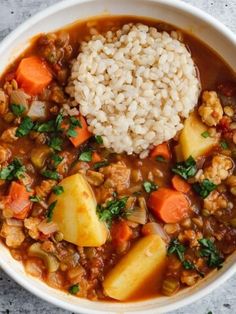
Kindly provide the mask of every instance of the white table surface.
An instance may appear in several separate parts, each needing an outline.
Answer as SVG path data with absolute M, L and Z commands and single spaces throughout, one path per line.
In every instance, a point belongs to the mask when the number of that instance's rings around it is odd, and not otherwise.
M 32 295 L 17 284 L 4 273 L 0 269 L 0 314 L 15 313 L 32 314 L 69 314 L 69 312 L 59 309 L 43 301 Z M 210 310 L 214 314 L 236 314 L 236 275 L 212 293 L 191 305 L 171 313 L 172 314 L 207 314 Z M 9 32 L 32 15 L 54 3 L 59 2 L 58 0 L 0 0 L 0 40 L 4 38 Z M 236 0 L 184 0 L 200 8 L 214 16 L 220 20 L 236 33 Z

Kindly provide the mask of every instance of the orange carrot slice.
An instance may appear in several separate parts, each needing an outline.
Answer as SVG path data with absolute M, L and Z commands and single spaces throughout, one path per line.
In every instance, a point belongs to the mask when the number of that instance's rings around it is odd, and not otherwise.
M 25 186 L 16 182 L 12 182 L 10 188 L 8 198 L 7 205 L 13 212 L 14 213 L 13 217 L 19 219 L 25 219 L 27 216 L 30 210 L 32 203 L 30 200 L 31 193 L 26 190 Z
M 162 157 L 167 160 L 170 160 L 171 158 L 171 154 L 168 143 L 166 142 L 163 143 L 158 145 L 151 151 L 150 156 L 153 157 Z
M 121 245 L 122 244 L 130 239 L 132 235 L 132 231 L 130 227 L 128 225 L 126 221 L 123 220 L 113 224 L 111 230 L 111 234 L 113 242 L 117 244 L 117 245 Z
M 85 118 L 82 116 L 77 117 L 77 118 L 80 122 L 81 123 L 81 127 L 76 127 L 75 130 L 77 134 L 77 136 L 69 138 L 72 143 L 75 147 L 77 147 L 83 143 L 87 140 L 92 136 L 92 133 L 89 132 L 87 124 Z
M 42 92 L 44 88 L 48 86 L 52 79 L 52 75 L 43 60 L 36 56 L 32 56 L 32 57 L 23 58 L 20 63 L 17 69 L 16 74 L 16 79 L 20 87 L 24 89 L 25 91 L 26 92 L 32 95 L 36 95 L 41 93 Z
M 175 189 L 180 192 L 184 193 L 188 193 L 190 191 L 191 187 L 192 186 L 178 175 L 174 175 L 174 177 L 172 179 L 172 184 Z
M 93 152 L 92 157 L 92 162 L 95 163 L 100 162 L 102 159 L 98 153 L 97 152 Z
M 156 191 L 152 192 L 148 201 L 148 206 L 152 211 L 154 215 L 162 220 L 166 223 L 176 223 L 189 216 L 189 202 L 184 194 L 178 191 L 173 190 L 168 188 L 160 188 Z

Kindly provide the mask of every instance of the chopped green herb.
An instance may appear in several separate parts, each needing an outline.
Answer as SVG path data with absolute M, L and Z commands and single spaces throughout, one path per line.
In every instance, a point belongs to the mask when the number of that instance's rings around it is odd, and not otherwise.
M 72 116 L 71 118 L 70 116 L 69 123 L 69 127 L 66 133 L 68 137 L 76 137 L 77 135 L 77 130 L 76 132 L 75 128 L 78 127 L 82 128 L 81 122 L 76 118 Z
M 78 126 L 79 128 L 83 128 L 82 127 L 81 123 L 79 119 L 72 116 L 70 118 L 70 124 L 74 126 L 74 127 Z
M 210 135 L 208 131 L 206 131 L 202 133 L 201 136 L 205 138 L 208 138 Z
M 20 116 L 24 113 L 25 109 L 25 106 L 18 104 L 12 104 L 11 107 L 11 111 L 12 111 L 14 115 L 19 116 Z
M 106 203 L 105 206 L 99 205 L 97 207 L 97 212 L 100 219 L 100 220 L 106 222 L 109 226 L 114 218 L 118 217 L 122 214 L 122 210 L 125 208 L 127 201 L 128 198 L 127 197 L 123 197 L 123 198 L 111 200 Z
M 40 197 L 36 195 L 32 196 L 30 196 L 30 200 L 33 202 L 37 203 L 41 201 L 41 197 Z
M 49 121 L 41 123 L 38 122 L 34 125 L 33 129 L 38 132 L 42 133 L 46 132 L 44 133 L 54 132 L 55 130 L 55 124 L 54 120 L 49 120 Z
M 61 124 L 63 120 L 63 117 L 61 113 L 59 113 L 56 118 L 55 121 L 55 127 L 57 131 L 61 131 Z
M 95 135 L 95 141 L 99 144 L 103 144 L 103 138 L 99 135 Z
M 164 157 L 162 156 L 157 156 L 156 159 L 156 161 L 163 162 L 165 162 L 166 161 Z
M 69 288 L 69 293 L 75 295 L 79 292 L 80 289 L 78 284 L 76 284 L 72 286 Z
M 169 255 L 174 254 L 178 257 L 181 262 L 185 261 L 184 260 L 184 253 L 186 249 L 185 246 L 180 243 L 178 239 L 172 239 L 169 245 L 167 253 Z
M 221 257 L 219 252 L 215 245 L 211 240 L 206 238 L 203 238 L 197 241 L 199 242 L 201 247 L 200 254 L 201 257 L 206 257 L 207 259 L 207 265 L 212 268 L 213 268 L 217 267 L 218 269 L 222 267 L 222 263 L 224 262 L 224 259 Z
M 32 129 L 34 125 L 33 121 L 28 117 L 24 117 L 21 123 L 17 129 L 16 132 L 16 136 L 18 137 L 22 137 L 28 134 Z
M 71 128 L 69 128 L 67 132 L 67 136 L 70 137 L 77 137 L 78 133 L 77 135 L 77 131 Z
M 53 154 L 51 158 L 52 158 L 54 165 L 55 168 L 61 163 L 64 158 L 60 156 L 57 154 Z
M 98 162 L 93 165 L 93 167 L 95 170 L 99 169 L 108 165 L 110 163 L 107 161 L 100 161 L 102 162 Z
M 151 193 L 153 191 L 157 190 L 157 186 L 154 182 L 146 181 L 143 183 L 143 186 L 145 190 L 147 193 Z
M 206 198 L 212 191 L 216 189 L 217 186 L 211 181 L 208 179 L 204 179 L 203 181 L 199 183 L 195 183 L 193 184 L 193 188 L 197 194 L 203 198 Z
M 176 163 L 175 167 L 172 168 L 172 171 L 177 174 L 179 175 L 186 180 L 191 177 L 192 177 L 196 174 L 197 170 L 196 163 L 192 156 L 190 156 L 186 161 L 182 162 Z
M 225 141 L 221 141 L 220 144 L 221 148 L 224 149 L 228 149 L 228 147 L 229 147 L 227 142 Z
M 62 146 L 61 148 L 63 141 L 61 138 L 57 137 L 52 137 L 49 143 L 49 146 L 55 150 L 57 151 L 61 151 L 62 150 Z
M 47 170 L 43 170 L 41 173 L 44 177 L 49 178 L 54 180 L 58 180 L 60 178 L 59 174 L 55 171 Z
M 193 264 L 194 263 L 188 260 L 184 260 L 182 263 L 183 267 L 187 270 L 194 270 L 195 269 L 195 265 Z
M 52 188 L 54 194 L 59 195 L 63 193 L 64 191 L 64 190 L 63 186 L 56 185 L 58 186 L 54 186 L 53 189 Z
M 25 167 L 26 166 L 23 166 L 19 159 L 15 158 L 8 166 L 1 169 L 0 172 L 0 179 L 10 181 L 14 179 L 19 179 L 23 177 L 24 177 Z
M 48 208 L 46 216 L 47 216 L 47 218 L 48 222 L 52 221 L 53 213 L 54 209 L 56 205 L 57 201 L 55 201 L 51 203 Z
M 92 160 L 92 151 L 90 150 L 91 151 L 86 151 L 80 154 L 79 159 L 80 161 L 89 162 Z

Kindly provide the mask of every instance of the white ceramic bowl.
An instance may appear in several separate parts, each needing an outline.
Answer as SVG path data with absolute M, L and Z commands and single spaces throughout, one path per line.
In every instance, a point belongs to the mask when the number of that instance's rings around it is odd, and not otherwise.
M 7 65 L 23 51 L 29 44 L 29 39 L 41 32 L 48 32 L 62 27 L 72 22 L 82 18 L 99 15 L 106 12 L 115 15 L 131 15 L 144 16 L 158 19 L 172 24 L 189 31 L 205 42 L 222 56 L 229 65 L 235 70 L 236 68 L 236 36 L 227 28 L 215 19 L 198 9 L 177 0 L 67 0 L 51 7 L 29 19 L 8 36 L 0 45 L 0 74 L 5 69 Z M 6 248 L 0 243 L 0 266 L 17 282 L 25 288 L 39 297 L 67 310 L 79 313 L 91 314 L 118 313 L 161 313 L 179 308 L 192 302 L 204 296 L 222 283 L 236 272 L 236 253 L 228 259 L 221 270 L 212 272 L 207 278 L 203 280 L 196 286 L 188 289 L 182 290 L 176 295 L 171 297 L 162 297 L 144 301 L 128 303 L 122 303 L 92 302 L 88 300 L 77 298 L 57 290 L 51 288 L 40 281 L 25 274 L 22 265 L 13 259 Z

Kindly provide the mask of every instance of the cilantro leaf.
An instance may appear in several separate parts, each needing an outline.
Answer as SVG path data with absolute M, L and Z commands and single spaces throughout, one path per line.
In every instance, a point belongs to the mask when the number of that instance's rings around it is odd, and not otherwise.
M 99 169 L 108 165 L 110 163 L 107 161 L 100 161 L 102 162 L 98 162 L 93 165 L 93 169 L 97 170 L 98 169 Z
M 24 173 L 26 170 L 25 168 L 19 159 L 15 158 L 8 166 L 1 169 L 0 172 L 0 179 L 10 181 L 14 179 L 19 179 L 23 177 L 24 177 Z
M 201 133 L 201 136 L 204 138 L 208 138 L 210 135 L 208 131 L 204 131 L 206 132 Z
M 221 148 L 224 149 L 228 149 L 228 147 L 229 147 L 227 142 L 225 141 L 221 141 L 220 144 Z
M 78 293 L 80 289 L 79 285 L 78 284 L 74 284 L 76 285 L 71 286 L 68 291 L 69 291 L 69 293 L 74 295 Z
M 16 136 L 18 137 L 22 137 L 28 134 L 32 129 L 34 125 L 33 121 L 28 117 L 24 117 L 22 120 L 21 124 L 18 127 L 16 131 Z
M 92 152 L 90 149 L 89 151 L 85 151 L 80 154 L 79 159 L 80 161 L 89 162 L 92 160 Z
M 61 131 L 61 126 L 63 119 L 63 117 L 61 113 L 59 113 L 56 118 L 55 121 L 55 127 L 57 131 Z
M 25 106 L 18 104 L 11 104 L 11 110 L 15 116 L 21 116 L 24 112 L 25 110 Z
M 56 185 L 58 186 L 54 186 L 52 189 L 53 193 L 57 195 L 61 195 L 64 191 L 64 190 L 63 186 L 62 186 Z
M 51 203 L 48 208 L 47 213 L 46 215 L 47 219 L 48 222 L 52 221 L 53 213 L 54 209 L 56 205 L 57 201 L 55 201 Z
M 197 170 L 196 163 L 192 156 L 190 156 L 186 161 L 182 162 L 176 163 L 175 167 L 172 168 L 172 171 L 177 174 L 179 175 L 186 180 L 191 177 L 192 177 L 196 174 Z
M 52 137 L 49 143 L 49 146 L 55 150 L 57 151 L 61 151 L 62 150 L 62 146 L 61 148 L 63 141 L 61 138 L 57 137 Z
M 151 193 L 153 191 L 157 190 L 158 187 L 157 186 L 154 182 L 149 181 L 145 181 L 143 184 L 143 186 L 145 190 L 147 193 Z
M 41 201 L 41 197 L 40 197 L 36 195 L 32 196 L 30 196 L 30 200 L 33 202 L 37 203 Z
M 103 144 L 103 138 L 99 135 L 95 135 L 94 137 L 96 142 L 99 144 Z
M 44 177 L 49 178 L 54 180 L 58 180 L 60 178 L 59 174 L 55 171 L 49 170 L 43 170 L 41 173 Z
M 187 270 L 194 270 L 195 269 L 195 265 L 193 264 L 194 263 L 188 260 L 184 260 L 182 263 L 183 267 Z
M 180 243 L 178 239 L 172 239 L 169 245 L 167 252 L 168 255 L 174 254 L 178 257 L 181 262 L 185 261 L 184 260 L 184 255 L 186 248 L 185 246 Z
M 57 154 L 53 154 L 51 158 L 52 158 L 54 167 L 56 168 L 63 160 L 64 158 L 61 156 Z
M 199 242 L 201 247 L 200 254 L 201 257 L 206 257 L 207 259 L 207 265 L 212 268 L 213 268 L 217 267 L 218 269 L 222 267 L 222 264 L 224 260 L 225 259 L 221 257 L 220 253 L 215 245 L 211 240 L 206 238 L 203 238 L 197 241 Z
M 67 136 L 70 137 L 76 137 L 77 135 L 77 131 L 71 128 L 69 128 L 67 132 Z
M 55 124 L 54 120 L 50 120 L 42 123 L 36 123 L 33 128 L 34 130 L 38 132 L 42 133 L 46 132 L 44 133 L 54 132 L 55 128 Z
M 199 183 L 195 183 L 193 184 L 193 188 L 198 195 L 203 198 L 206 198 L 212 191 L 216 189 L 217 186 L 211 181 L 208 179 L 204 179 L 203 181 Z
M 105 222 L 109 225 L 110 225 L 113 219 L 118 217 L 122 214 L 122 210 L 125 208 L 127 201 L 128 198 L 127 197 L 123 197 L 123 198 L 111 200 L 106 203 L 105 206 L 98 205 L 97 210 L 98 215 L 100 220 Z

